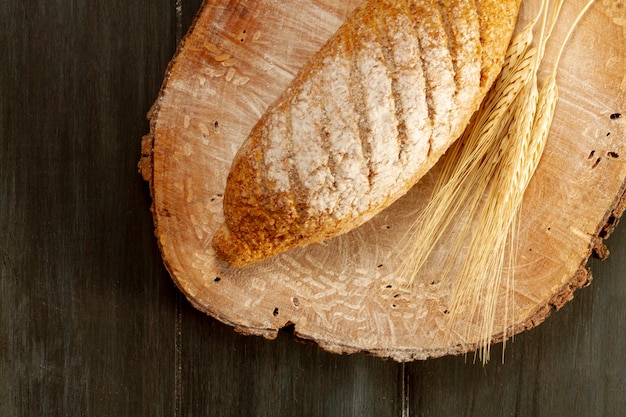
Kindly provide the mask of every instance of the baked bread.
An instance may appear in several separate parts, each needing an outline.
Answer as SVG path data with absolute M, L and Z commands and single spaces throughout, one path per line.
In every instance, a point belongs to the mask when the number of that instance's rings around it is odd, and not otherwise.
M 464 129 L 500 70 L 517 17 L 520 0 L 457 0 L 439 1 L 417 0 L 370 0 L 359 7 L 317 54 L 301 70 L 291 84 L 256 124 L 235 157 L 227 181 L 223 205 L 225 220 L 212 239 L 215 250 L 232 265 L 239 267 L 270 257 L 288 249 L 322 241 L 358 227 L 401 197 L 430 169 Z

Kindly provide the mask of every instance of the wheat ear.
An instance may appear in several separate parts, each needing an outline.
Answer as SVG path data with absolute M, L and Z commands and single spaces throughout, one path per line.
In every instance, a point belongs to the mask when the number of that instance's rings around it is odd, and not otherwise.
M 556 73 L 564 48 L 578 22 L 591 5 L 592 1 L 585 6 L 570 29 L 561 46 L 552 70 L 543 82 L 541 89 L 537 92 L 537 73 L 547 42 L 551 35 L 563 4 L 561 0 L 554 8 L 547 31 L 545 19 L 541 32 L 538 58 L 533 73 L 532 81 L 525 87 L 525 91 L 517 97 L 512 109 L 513 120 L 506 138 L 502 144 L 503 156 L 496 175 L 492 180 L 486 201 L 478 221 L 477 232 L 473 235 L 450 310 L 450 322 L 456 322 L 460 316 L 471 317 L 470 321 L 478 322 L 480 338 L 482 342 L 481 355 L 484 362 L 489 359 L 491 338 L 495 331 L 497 312 L 500 308 L 505 312 L 502 331 L 505 339 L 514 279 L 513 274 L 516 254 L 518 222 L 525 192 L 536 170 L 546 145 L 558 99 L 558 89 L 556 81 Z M 509 257 L 504 286 L 502 282 L 506 257 Z M 504 289 L 504 306 L 499 302 L 498 295 Z
M 471 125 L 477 128 L 466 130 L 463 135 L 448 152 L 449 157 L 445 161 L 441 177 L 427 205 L 409 229 L 401 241 L 401 245 L 411 245 L 410 255 L 402 265 L 399 274 L 403 282 L 413 283 L 435 245 L 443 235 L 454 216 L 463 207 L 472 206 L 472 202 L 481 195 L 480 188 L 486 183 L 475 174 L 484 175 L 484 170 L 476 169 L 480 165 L 489 163 L 485 158 L 498 138 L 498 133 L 506 122 L 505 116 L 511 104 L 527 82 L 531 73 L 531 66 L 537 51 L 529 46 L 532 40 L 532 27 L 529 26 L 515 37 L 508 50 L 503 70 L 484 100 Z
M 564 46 L 581 17 L 591 5 L 590 1 L 569 31 L 562 45 L 552 71 L 544 81 L 539 91 L 537 85 L 537 72 L 563 4 L 561 0 L 556 3 L 548 20 L 549 1 L 543 1 L 539 13 L 532 23 L 513 38 L 507 53 L 503 70 L 464 134 L 448 152 L 430 200 L 402 241 L 404 245 L 409 239 L 413 242 L 410 255 L 402 265 L 399 274 L 403 282 L 413 283 L 432 251 L 454 220 L 460 226 L 460 234 L 443 271 L 447 276 L 458 258 L 463 258 L 451 301 L 447 337 L 461 323 L 477 325 L 483 360 L 487 361 L 490 351 L 490 341 L 495 329 L 496 311 L 504 309 L 503 331 L 505 338 L 512 295 L 519 219 L 524 194 L 536 169 L 546 143 L 558 98 L 556 71 Z M 532 47 L 534 25 L 543 16 L 537 49 Z M 504 307 L 498 297 L 504 288 Z M 466 333 L 460 332 L 462 338 L 473 332 L 467 326 Z M 457 219 L 462 211 L 464 220 Z

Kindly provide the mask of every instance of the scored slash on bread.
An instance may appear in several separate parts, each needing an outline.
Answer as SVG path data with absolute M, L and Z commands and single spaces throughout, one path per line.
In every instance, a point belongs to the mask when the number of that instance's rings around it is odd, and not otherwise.
M 371 0 L 359 7 L 322 49 L 302 68 L 292 83 L 256 124 L 235 157 L 228 178 L 224 198 L 225 221 L 213 238 L 214 249 L 233 266 L 244 266 L 292 248 L 322 241 L 358 227 L 401 197 L 424 175 L 462 132 L 498 73 L 517 18 L 519 0 L 485 1 L 415 1 Z

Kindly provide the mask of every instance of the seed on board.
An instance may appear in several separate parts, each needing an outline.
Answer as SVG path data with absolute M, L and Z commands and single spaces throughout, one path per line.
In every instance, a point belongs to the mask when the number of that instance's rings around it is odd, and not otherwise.
M 231 55 L 227 53 L 216 55 L 214 59 L 218 62 L 223 62 L 229 60 L 231 57 Z
M 204 46 L 208 51 L 218 55 L 221 53 L 220 49 L 215 45 L 209 42 L 205 42 L 204 45 Z

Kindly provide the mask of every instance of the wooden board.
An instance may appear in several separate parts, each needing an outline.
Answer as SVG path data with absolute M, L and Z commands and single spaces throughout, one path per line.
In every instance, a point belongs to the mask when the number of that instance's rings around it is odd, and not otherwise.
M 192 29 L 169 68 L 163 88 L 152 112 L 151 134 L 145 138 L 142 172 L 151 183 L 156 230 L 164 261 L 177 285 L 196 307 L 245 333 L 274 338 L 279 329 L 292 324 L 295 334 L 334 352 L 362 351 L 399 360 L 419 359 L 475 349 L 478 337 L 450 341 L 442 337 L 450 289 L 437 284 L 438 270 L 435 263 L 418 291 L 407 291 L 395 285 L 395 269 L 407 250 L 398 246 L 398 238 L 411 222 L 433 179 L 422 180 L 406 197 L 361 228 L 325 243 L 294 251 L 242 270 L 233 270 L 215 257 L 209 242 L 221 219 L 221 198 L 230 161 L 247 132 L 302 65 L 336 29 L 357 2 L 343 2 L 339 8 L 330 1 L 309 2 L 237 1 L 206 0 Z M 601 252 L 601 242 L 622 212 L 626 153 L 624 118 L 610 118 L 624 109 L 626 61 L 624 8 L 616 1 L 595 4 L 580 25 L 563 58 L 559 77 L 560 99 L 548 147 L 527 196 L 521 230 L 520 261 L 516 266 L 515 306 L 509 322 L 496 324 L 516 333 L 540 323 L 554 306 L 561 307 L 577 288 L 587 284 L 586 261 L 594 249 Z M 554 40 L 561 40 L 582 2 L 567 2 Z M 536 1 L 523 2 L 522 21 L 535 13 Z M 556 50 L 548 49 L 548 60 L 553 59 Z

